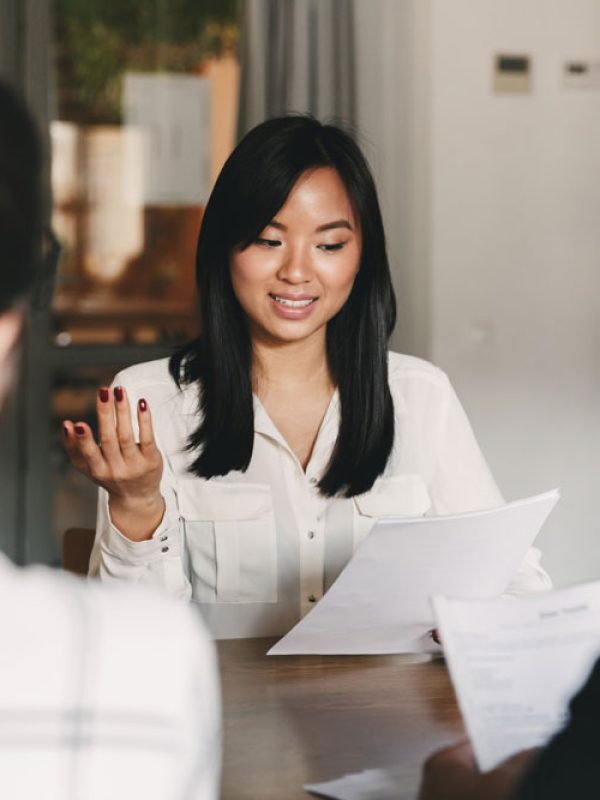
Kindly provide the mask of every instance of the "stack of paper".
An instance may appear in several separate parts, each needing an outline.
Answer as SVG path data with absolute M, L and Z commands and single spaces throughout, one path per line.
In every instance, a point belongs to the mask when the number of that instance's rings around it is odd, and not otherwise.
M 460 706 L 480 769 L 485 772 L 520 750 L 544 744 L 564 724 L 568 710 L 568 701 L 584 682 L 595 660 L 600 654 L 600 581 L 567 589 L 494 601 L 464 601 L 442 597 L 434 597 L 434 607 L 446 657 Z
M 435 594 L 473 598 L 487 598 L 500 595 L 507 586 L 559 497 L 558 492 L 554 491 L 489 510 L 448 516 L 379 520 L 330 589 L 313 609 L 269 651 L 270 655 L 297 654 L 375 654 L 432 652 L 438 649 L 429 636 L 429 631 L 434 625 L 430 597 Z

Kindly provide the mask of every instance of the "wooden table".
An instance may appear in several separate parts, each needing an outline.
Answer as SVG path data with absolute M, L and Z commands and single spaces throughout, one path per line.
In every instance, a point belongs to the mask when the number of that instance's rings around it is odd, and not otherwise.
M 381 766 L 395 766 L 401 768 L 403 792 L 399 800 L 415 798 L 422 762 L 430 752 L 463 736 L 462 723 L 444 662 L 437 660 L 417 663 L 409 656 L 310 656 L 266 657 L 266 652 L 275 639 L 225 640 L 218 643 L 223 694 L 224 746 L 222 800 L 310 800 L 302 788 L 304 783 L 328 780 L 346 773 Z

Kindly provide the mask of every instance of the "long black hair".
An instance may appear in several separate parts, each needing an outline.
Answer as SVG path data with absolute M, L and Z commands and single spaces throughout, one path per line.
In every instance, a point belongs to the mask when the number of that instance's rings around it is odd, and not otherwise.
M 340 393 L 341 423 L 329 464 L 318 485 L 322 494 L 329 496 L 340 494 L 348 497 L 368 491 L 385 468 L 393 445 L 394 429 L 393 405 L 388 383 L 387 346 L 395 321 L 396 307 L 387 257 L 384 231 L 374 182 L 364 156 L 348 132 L 306 116 L 289 116 L 268 120 L 250 131 L 231 154 L 220 173 L 204 213 L 197 249 L 197 283 L 200 301 L 201 336 L 180 350 L 170 360 L 170 372 L 178 386 L 198 382 L 200 423 L 190 437 L 187 448 L 197 453 L 190 470 L 204 479 L 248 468 L 252 457 L 254 434 L 253 400 L 251 378 L 252 352 L 246 317 L 234 294 L 230 274 L 230 259 L 233 249 L 248 247 L 281 209 L 295 184 L 306 171 L 321 167 L 332 167 L 343 181 L 360 227 L 362 244 L 359 268 L 349 299 L 327 326 L 327 353 L 329 369 Z

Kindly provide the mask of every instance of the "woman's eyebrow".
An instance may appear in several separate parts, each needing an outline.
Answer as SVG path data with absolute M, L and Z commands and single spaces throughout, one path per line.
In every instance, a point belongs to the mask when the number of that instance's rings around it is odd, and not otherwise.
M 340 219 L 318 226 L 315 230 L 318 232 L 322 232 L 333 229 L 340 228 L 345 228 L 353 232 L 353 227 L 349 221 L 345 219 Z M 272 227 L 286 232 L 288 227 L 276 220 L 272 220 L 266 227 Z
M 324 224 L 316 228 L 316 232 L 321 232 L 337 228 L 345 228 L 351 231 L 353 230 L 351 223 L 345 219 L 340 219 L 329 223 Z

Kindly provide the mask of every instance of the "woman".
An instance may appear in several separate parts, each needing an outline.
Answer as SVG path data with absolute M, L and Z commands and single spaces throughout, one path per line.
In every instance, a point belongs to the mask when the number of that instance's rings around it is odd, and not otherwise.
M 206 208 L 198 245 L 197 270 L 202 336 L 170 359 L 135 366 L 117 375 L 113 393 L 104 387 L 97 398 L 101 449 L 85 424 L 65 422 L 66 446 L 75 465 L 101 486 L 96 543 L 90 573 L 156 584 L 199 603 L 214 635 L 221 638 L 283 634 L 309 610 L 333 581 L 379 516 L 449 513 L 494 506 L 502 501 L 459 403 L 445 375 L 425 361 L 386 352 L 395 317 L 395 305 L 376 190 L 364 157 L 347 133 L 307 117 L 293 116 L 264 122 L 247 135 L 226 162 Z M 513 591 L 546 587 L 549 581 L 532 550 L 512 584 Z M 129 409 L 138 406 L 132 422 Z

